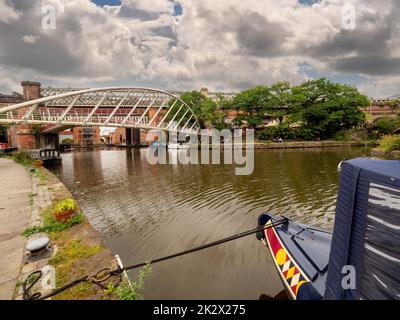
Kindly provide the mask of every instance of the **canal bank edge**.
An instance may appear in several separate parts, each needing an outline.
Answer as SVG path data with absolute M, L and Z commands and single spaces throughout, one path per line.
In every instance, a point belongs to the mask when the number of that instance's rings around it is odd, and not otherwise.
M 60 232 L 52 232 L 49 234 L 50 242 L 54 249 L 53 254 L 48 258 L 35 263 L 25 264 L 21 265 L 21 274 L 14 293 L 14 299 L 22 299 L 22 283 L 30 273 L 46 266 L 55 270 L 54 287 L 61 287 L 67 283 L 87 274 L 91 275 L 104 267 L 116 268 L 117 264 L 110 249 L 105 248 L 101 237 L 89 222 L 85 216 L 80 223 Z M 46 212 L 48 213 L 51 208 L 55 203 L 68 198 L 73 198 L 72 194 L 60 180 L 55 175 L 45 168 L 37 168 L 35 172 L 30 174 L 32 182 L 32 191 L 30 195 L 32 214 L 30 223 L 31 227 L 42 225 L 44 221 Z M 100 299 L 117 299 L 113 294 L 106 294 L 104 290 L 93 284 L 84 282 L 51 298 L 55 300 Z
M 371 152 L 371 156 L 392 160 L 400 160 L 400 151 L 395 151 L 385 152 L 384 150 L 378 149 L 372 149 Z
M 340 147 L 355 147 L 359 146 L 368 147 L 373 147 L 378 145 L 377 141 L 372 140 L 370 141 L 303 141 L 283 142 L 279 143 L 275 142 L 254 142 L 254 149 L 282 149 L 303 148 L 317 148 Z

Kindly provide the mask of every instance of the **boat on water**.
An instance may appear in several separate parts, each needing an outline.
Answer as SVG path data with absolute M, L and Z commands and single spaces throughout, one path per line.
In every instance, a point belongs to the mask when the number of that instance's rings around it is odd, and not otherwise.
M 0 143 L 0 154 L 9 154 L 13 152 L 18 150 L 18 148 L 14 147 L 9 147 L 7 143 Z
M 340 163 L 340 180 L 333 233 L 285 218 L 285 223 L 271 227 L 257 233 L 257 238 L 263 242 L 270 253 L 276 269 L 290 298 L 297 300 L 316 300 L 325 299 L 329 300 L 400 299 L 400 218 L 400 161 L 393 161 L 357 158 Z M 258 226 L 263 227 L 283 219 L 269 214 L 262 214 L 258 219 Z

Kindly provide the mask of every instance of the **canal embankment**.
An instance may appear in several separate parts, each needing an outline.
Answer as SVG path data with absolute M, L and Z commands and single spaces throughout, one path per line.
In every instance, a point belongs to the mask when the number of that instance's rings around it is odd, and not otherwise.
M 289 149 L 312 148 L 319 148 L 340 147 L 349 147 L 366 146 L 370 147 L 378 145 L 376 141 L 292 141 L 288 142 L 258 142 L 254 143 L 254 149 Z
M 400 150 L 389 151 L 385 151 L 380 149 L 375 148 L 371 150 L 371 156 L 385 159 L 394 160 L 400 160 Z
M 65 223 L 56 222 L 52 214 L 52 207 L 66 199 L 73 199 L 72 194 L 56 176 L 44 167 L 33 168 L 24 162 L 24 167 L 9 159 L 0 158 L 0 165 L 2 176 L 1 193 L 4 199 L 1 203 L 0 218 L 1 226 L 0 241 L 0 266 L 1 270 L 0 287 L 1 299 L 22 299 L 22 284 L 33 271 L 41 270 L 48 283 L 44 285 L 43 278 L 32 288 L 32 292 L 39 291 L 44 295 L 84 275 L 91 275 L 103 268 L 116 268 L 117 264 L 111 251 L 105 247 L 100 236 L 86 218 L 77 205 L 76 215 Z M 51 298 L 53 299 L 73 300 L 80 299 L 117 299 L 115 295 L 109 293 L 99 286 L 88 282 L 83 282 Z M 48 254 L 40 258 L 29 259 L 26 243 L 43 235 L 50 239 Z M 110 283 L 115 284 L 117 279 L 112 277 L 104 286 Z M 35 279 L 28 279 L 29 284 Z
M 373 147 L 379 144 L 374 140 L 370 140 L 366 141 L 362 140 L 358 141 L 290 141 L 286 142 L 258 141 L 251 143 L 245 141 L 245 139 L 241 145 L 243 149 L 254 147 L 254 149 L 290 149 L 313 148 L 345 147 L 356 147 L 360 146 L 365 147 Z M 137 146 L 121 144 L 93 145 L 87 146 L 83 146 L 71 145 L 71 150 L 77 149 L 78 150 L 88 149 L 113 148 L 119 149 L 130 148 L 144 148 L 149 147 L 148 143 Z M 206 145 L 200 144 L 197 147 L 202 148 L 208 145 L 211 149 L 213 146 L 222 147 L 225 145 L 223 143 L 218 145 L 214 144 L 210 144 Z

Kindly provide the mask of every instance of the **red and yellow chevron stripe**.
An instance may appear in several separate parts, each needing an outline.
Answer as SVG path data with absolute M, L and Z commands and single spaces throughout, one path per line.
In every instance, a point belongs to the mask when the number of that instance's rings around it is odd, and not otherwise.
M 275 264 L 278 270 L 280 276 L 293 299 L 297 299 L 297 294 L 300 286 L 309 281 L 307 277 L 296 263 L 289 253 L 285 248 L 278 236 L 274 227 L 264 230 L 267 242 Z

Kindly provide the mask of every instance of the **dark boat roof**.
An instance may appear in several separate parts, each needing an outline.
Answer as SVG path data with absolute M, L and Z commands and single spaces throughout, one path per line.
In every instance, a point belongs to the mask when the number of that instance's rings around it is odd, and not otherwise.
M 340 182 L 336 208 L 335 221 L 329 261 L 325 295 L 324 299 L 400 299 L 400 280 L 398 274 L 400 262 L 400 161 L 392 161 L 363 158 L 357 158 L 342 163 L 341 167 Z M 346 275 L 354 276 L 354 282 L 355 286 L 343 287 L 343 280 Z
M 289 219 L 288 223 L 275 228 L 283 244 L 312 283 L 315 289 L 322 297 L 325 290 L 326 272 L 328 264 L 331 241 L 332 234 L 326 231 L 295 222 Z M 277 217 L 271 216 L 273 221 L 277 221 Z
M 382 160 L 366 158 L 356 158 L 345 162 L 342 164 L 347 164 L 368 171 L 377 173 L 381 175 L 385 175 L 388 177 L 392 177 L 400 180 L 400 160 Z

